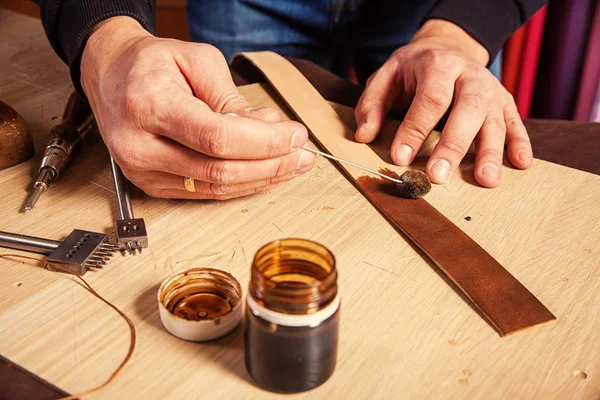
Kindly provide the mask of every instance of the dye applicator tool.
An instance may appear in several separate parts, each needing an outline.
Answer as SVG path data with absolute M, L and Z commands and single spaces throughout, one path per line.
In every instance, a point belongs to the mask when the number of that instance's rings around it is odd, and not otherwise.
M 424 172 L 416 170 L 407 170 L 397 179 L 372 169 L 331 155 L 307 146 L 303 146 L 302 149 L 318 154 L 330 159 L 353 166 L 381 177 L 395 183 L 398 189 L 398 193 L 401 197 L 415 199 L 422 197 L 429 192 L 432 186 L 430 181 Z
M 401 197 L 415 199 L 422 197 L 430 191 L 431 187 L 431 183 L 425 173 L 417 170 L 408 170 L 403 173 L 399 179 L 394 178 L 372 169 L 334 156 L 305 145 L 301 148 L 330 159 L 353 166 L 391 181 L 395 183 L 398 189 L 398 193 Z M 234 117 L 238 117 L 237 113 L 225 112 L 221 112 L 221 114 Z

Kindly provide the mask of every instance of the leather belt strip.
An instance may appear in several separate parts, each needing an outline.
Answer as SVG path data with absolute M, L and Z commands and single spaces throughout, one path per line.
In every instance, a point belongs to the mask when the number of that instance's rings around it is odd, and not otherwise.
M 69 394 L 44 380 L 38 376 L 14 363 L 0 355 L 0 399 L 5 400 L 19 399 L 38 400 L 53 400 L 64 397 L 69 396 Z
M 338 163 L 338 167 L 350 178 L 357 187 L 397 230 L 401 232 L 429 257 L 472 303 L 480 313 L 502 336 L 555 319 L 554 315 L 523 285 L 479 245 L 424 199 L 403 199 L 394 194 L 395 188 L 373 175 L 369 175 L 355 168 Z M 262 73 L 270 84 L 300 121 L 306 125 L 314 140 L 331 154 L 341 158 L 359 160 L 361 164 L 377 170 L 385 164 L 369 146 L 350 140 L 355 135 L 344 123 L 334 110 L 302 74 L 289 61 L 273 52 L 239 53 L 233 63 L 248 61 Z

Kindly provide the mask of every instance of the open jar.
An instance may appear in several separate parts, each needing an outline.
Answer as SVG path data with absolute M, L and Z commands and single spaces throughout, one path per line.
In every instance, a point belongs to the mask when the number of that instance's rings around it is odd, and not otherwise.
M 278 240 L 267 244 L 257 251 L 252 264 L 249 291 L 246 302 L 245 346 L 245 361 L 248 372 L 259 385 L 268 390 L 289 393 L 310 390 L 325 382 L 332 374 L 336 366 L 340 315 L 339 310 L 340 302 L 337 291 L 337 271 L 333 254 L 324 246 L 308 240 L 291 238 Z

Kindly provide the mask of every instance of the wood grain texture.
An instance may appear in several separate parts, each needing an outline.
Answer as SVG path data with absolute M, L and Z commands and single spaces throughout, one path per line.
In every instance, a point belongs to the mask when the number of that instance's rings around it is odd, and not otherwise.
M 175 271 L 194 266 L 213 266 L 233 273 L 246 288 L 249 276 L 249 264 L 255 251 L 268 240 L 291 236 L 308 237 L 330 247 L 338 259 L 343 307 L 338 367 L 330 380 L 312 392 L 284 397 L 300 399 L 453 398 L 494 399 L 519 398 L 597 398 L 600 394 L 600 277 L 600 208 L 598 204 L 600 177 L 538 160 L 529 172 L 504 167 L 502 187 L 491 191 L 471 184 L 473 161 L 470 157 L 448 185 L 435 187 L 427 200 L 485 248 L 559 316 L 557 321 L 502 339 L 450 288 L 423 256 L 401 237 L 333 165 L 321 157 L 311 172 L 268 193 L 226 202 L 200 202 L 151 199 L 134 191 L 134 209 L 148 224 L 151 246 L 141 257 L 118 257 L 106 270 L 86 275 L 93 287 L 131 316 L 139 331 L 138 346 L 131 363 L 110 387 L 85 399 L 161 399 L 166 398 L 273 399 L 284 398 L 255 388 L 243 366 L 243 341 L 241 328 L 221 340 L 202 344 L 186 342 L 169 335 L 160 324 L 155 294 L 160 282 Z M 0 260 L 0 353 L 70 393 L 93 387 L 109 376 L 128 350 L 128 327 L 112 311 L 87 293 L 75 280 L 28 263 Z M 89 136 L 83 154 L 41 200 L 35 212 L 25 215 L 17 213 L 32 181 L 38 159 L 0 172 L 0 228 L 59 239 L 75 227 L 108 232 L 114 241 L 113 224 L 117 212 L 105 148 L 97 137 Z M 0 44 L 6 51 L 0 53 L 0 98 L 16 107 L 33 128 L 35 142 L 44 143 L 71 90 L 67 69 L 54 57 L 37 21 L 0 10 L 0 36 L 10 35 L 10 24 L 17 24 L 29 34 Z M 258 85 L 241 88 L 255 106 L 277 105 L 273 97 Z M 351 110 L 336 107 L 350 127 Z M 384 154 L 384 143 L 377 143 L 376 150 Z M 11 63 L 12 54 L 23 53 Z

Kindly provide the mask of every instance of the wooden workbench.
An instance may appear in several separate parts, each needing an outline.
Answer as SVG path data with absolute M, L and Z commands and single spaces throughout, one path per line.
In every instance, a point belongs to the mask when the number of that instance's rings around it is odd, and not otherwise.
M 504 265 L 559 318 L 555 321 L 502 339 L 449 285 L 426 258 L 399 235 L 328 161 L 321 158 L 311 172 L 270 192 L 225 202 L 159 200 L 134 192 L 135 214 L 146 219 L 151 247 L 140 256 L 118 256 L 105 270 L 85 275 L 92 286 L 131 317 L 138 329 L 138 344 L 131 363 L 109 387 L 88 398 L 99 399 L 167 398 L 272 399 L 283 397 L 257 389 L 244 370 L 242 329 L 218 341 L 202 344 L 186 342 L 169 335 L 161 325 L 155 300 L 159 283 L 175 271 L 196 266 L 212 266 L 233 273 L 246 288 L 252 255 L 263 243 L 283 236 L 307 237 L 327 245 L 337 257 L 343 306 L 338 366 L 332 378 L 316 390 L 287 398 L 369 399 L 378 398 L 599 398 L 600 387 L 600 176 L 538 160 L 528 173 L 505 168 L 506 185 L 490 191 L 473 185 L 468 161 L 449 185 L 435 187 L 428 200 Z M 128 327 L 112 310 L 85 291 L 72 277 L 46 270 L 35 264 L 0 259 L 0 354 L 70 393 L 86 390 L 104 381 L 120 362 L 128 349 Z M 88 137 L 82 155 L 40 201 L 35 211 L 25 215 L 18 213 L 30 187 L 40 158 L 0 172 L 0 229 L 61 240 L 74 228 L 107 232 L 114 239 L 113 224 L 117 213 L 106 150 L 98 137 Z M 39 21 L 0 10 L 0 98 L 23 114 L 32 130 L 38 156 L 71 90 L 68 72 L 47 43 Z M 536 184 L 523 190 L 510 183 L 534 175 Z

